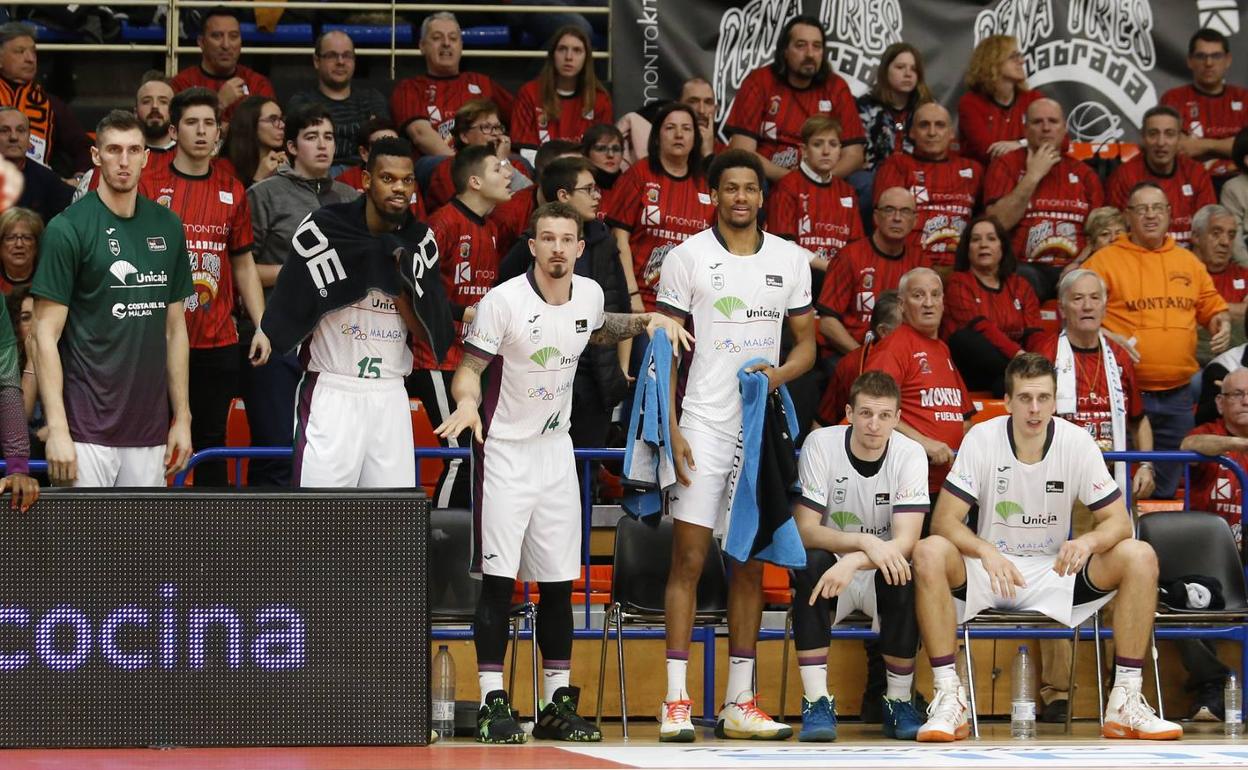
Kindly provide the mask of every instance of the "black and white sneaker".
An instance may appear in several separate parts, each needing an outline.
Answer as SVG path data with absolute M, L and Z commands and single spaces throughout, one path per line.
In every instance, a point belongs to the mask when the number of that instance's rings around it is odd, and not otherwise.
M 534 737 L 544 739 L 577 742 L 597 742 L 602 740 L 602 735 L 599 729 L 578 714 L 579 688 L 572 686 L 566 686 L 557 689 L 553 695 L 552 701 L 545 706 L 539 715 L 533 730 Z
M 527 735 L 516 720 L 513 714 L 507 693 L 501 689 L 489 693 L 478 714 L 476 740 L 481 743 L 500 744 L 520 744 L 527 742 Z

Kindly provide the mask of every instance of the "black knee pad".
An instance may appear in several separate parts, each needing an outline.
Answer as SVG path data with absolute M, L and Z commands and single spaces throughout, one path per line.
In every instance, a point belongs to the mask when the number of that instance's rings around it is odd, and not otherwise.
M 514 590 L 514 579 L 496 576 L 484 575 L 482 581 L 482 587 L 474 617 L 474 643 L 479 664 L 496 664 L 501 665 L 505 657 L 508 637 L 511 601 Z
M 836 599 L 818 599 L 813 606 L 809 604 L 809 597 L 819 579 L 835 562 L 835 557 L 830 552 L 819 549 L 806 549 L 806 564 L 805 569 L 792 571 L 791 576 L 795 593 L 792 604 L 794 641 L 798 650 L 816 649 L 828 646 L 830 638 L 829 629 L 832 616 L 836 608 Z
M 877 571 L 875 578 L 876 608 L 879 615 L 880 637 L 880 652 L 885 655 L 902 658 L 913 658 L 917 652 L 919 637 L 919 633 L 915 611 L 915 593 L 913 579 L 902 585 L 889 585 L 885 580 L 882 572 Z
M 570 660 L 573 640 L 573 623 L 571 602 L 572 588 L 572 581 L 539 582 L 539 591 L 540 597 L 537 610 L 536 629 L 539 647 L 544 659 L 555 660 Z

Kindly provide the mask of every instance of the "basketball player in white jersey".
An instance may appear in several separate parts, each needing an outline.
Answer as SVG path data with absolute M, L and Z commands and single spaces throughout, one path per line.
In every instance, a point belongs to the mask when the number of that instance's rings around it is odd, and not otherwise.
M 293 478 L 296 487 L 411 487 L 416 480 L 409 403 L 403 379 L 412 369 L 413 359 L 408 340 L 409 334 L 424 335 L 406 301 L 372 289 L 363 299 L 322 316 L 300 352 L 306 369 L 297 391 Z M 336 205 L 358 207 L 359 221 L 352 220 L 362 233 L 427 233 L 425 226 L 412 222 L 408 207 L 416 185 L 409 145 L 399 140 L 380 140 L 370 156 L 369 169 L 362 174 L 366 192 L 361 202 Z M 310 217 L 301 228 L 315 224 Z
M 482 700 L 476 739 L 486 743 L 523 743 L 526 735 L 512 716 L 502 677 L 510 606 L 515 578 L 539 582 L 537 641 L 543 657 L 544 703 L 533 732 L 536 737 L 573 741 L 601 741 L 600 731 L 576 713 L 579 688 L 569 686 L 572 639 L 571 584 L 580 573 L 582 515 L 572 443 L 567 432 L 576 365 L 587 344 L 612 345 L 639 334 L 664 329 L 676 350 L 690 348 L 693 339 L 678 322 L 658 314 L 629 315 L 603 312 L 603 291 L 594 280 L 573 274 L 573 264 L 584 249 L 580 217 L 569 204 L 554 202 L 539 207 L 532 216 L 534 267 L 493 289 L 482 298 L 464 342 L 465 355 L 451 383 L 456 409 L 436 430 L 444 438 L 471 428 L 474 436 L 473 497 L 475 528 L 474 570 L 484 577 L 473 630 Z M 490 367 L 490 392 L 482 399 L 480 377 Z
M 968 735 L 966 697 L 955 670 L 956 625 L 988 608 L 1037 611 L 1073 628 L 1118 594 L 1114 618 L 1116 672 L 1101 728 L 1105 737 L 1160 740 L 1180 738 L 1182 727 L 1159 718 L 1142 695 L 1142 664 L 1150 645 L 1150 632 L 1157 599 L 1158 560 L 1150 545 L 1134 539 L 1124 500 L 1093 439 L 1085 430 L 1056 416 L 1056 371 L 1044 356 L 1027 353 L 1015 357 L 1004 371 L 1007 414 L 979 424 L 967 433 L 936 504 L 930 536 L 919 542 L 913 555 L 919 628 L 931 661 L 936 692 L 926 722 L 918 732 L 918 741 L 954 741 Z M 1096 524 L 1090 532 L 1070 540 L 1072 508 L 1078 501 L 1093 512 Z M 979 506 L 976 532 L 964 524 L 973 504 Z M 955 617 L 955 596 L 961 612 Z
M 882 371 L 866 371 L 853 383 L 845 413 L 849 424 L 815 429 L 803 444 L 799 464 L 800 497 L 793 511 L 806 549 L 807 568 L 794 571 L 793 629 L 803 689 L 801 741 L 833 741 L 837 733 L 835 702 L 827 691 L 829 627 L 857 609 L 872 618 L 880 636 L 888 684 L 882 707 L 885 737 L 912 740 L 922 722 L 911 699 L 918 638 L 909 558 L 929 509 L 927 458 L 921 445 L 895 430 L 900 418 L 900 390 L 894 378 Z
M 670 439 L 679 483 L 668 495 L 668 509 L 675 521 L 672 560 L 665 597 L 667 649 L 667 691 L 661 714 L 660 741 L 693 741 L 694 735 L 685 676 L 699 579 L 712 534 L 723 535 L 727 527 L 728 481 L 743 420 L 737 375 L 753 358 L 768 361 L 755 369 L 766 372 L 772 390 L 810 370 L 815 356 L 809 252 L 759 229 L 757 215 L 762 203 L 763 170 L 756 154 L 732 149 L 717 156 L 708 171 L 708 183 L 717 213 L 717 223 L 674 248 L 664 260 L 657 295 L 659 310 L 683 322 L 690 317 L 701 341 L 692 355 L 679 424 L 675 407 L 676 376 L 672 378 Z M 756 706 L 753 683 L 755 651 L 762 610 L 762 562 L 731 564 L 728 614 L 731 657 L 725 701 L 715 728 L 721 738 L 786 739 L 793 729 L 772 720 Z M 779 361 L 781 335 L 786 322 L 796 342 L 783 366 Z

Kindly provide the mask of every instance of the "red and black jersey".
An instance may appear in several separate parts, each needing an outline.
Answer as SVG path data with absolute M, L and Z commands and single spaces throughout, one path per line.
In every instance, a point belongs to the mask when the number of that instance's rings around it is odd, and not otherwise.
M 1209 273 L 1218 292 L 1228 304 L 1242 303 L 1248 300 L 1248 269 L 1232 261 L 1219 273 Z
M 853 383 L 865 369 L 865 365 L 877 343 L 872 339 L 864 342 L 863 346 L 844 355 L 837 363 L 817 409 L 817 420 L 821 426 L 836 425 L 845 420 L 845 407 L 849 402 L 849 398 Z
M 609 226 L 627 231 L 637 285 L 646 310 L 655 310 L 655 294 L 664 260 L 670 249 L 697 233 L 709 228 L 716 219 L 705 177 L 691 173 L 678 179 L 664 171 L 656 158 L 636 163 L 618 179 L 614 187 L 610 207 L 606 210 L 604 220 Z
M 451 171 L 453 156 L 448 156 L 435 166 L 430 178 L 427 189 L 426 202 L 428 210 L 432 211 L 442 207 L 455 195 L 454 185 Z M 524 163 L 509 159 L 515 173 L 530 179 L 531 175 Z
M 445 141 L 451 136 L 456 112 L 469 100 L 489 99 L 498 106 L 501 118 L 506 125 L 510 120 L 514 96 L 485 75 L 474 72 L 461 72 L 455 76 L 445 77 L 422 75 L 404 79 L 395 85 L 390 98 L 390 113 L 401 134 L 406 135 L 406 126 L 415 120 L 426 120 Z
M 796 89 L 768 67 L 761 67 L 750 73 L 739 88 L 724 128 L 727 135 L 739 133 L 757 140 L 757 154 L 786 169 L 798 167 L 801 142 L 801 127 L 810 116 L 822 113 L 838 119 L 842 128 L 840 138 L 842 145 L 865 143 L 865 134 L 856 103 L 848 86 L 838 74 L 831 73 L 823 83 L 812 85 L 804 89 Z
M 361 166 L 353 166 L 348 168 L 334 180 L 352 187 L 362 195 L 366 192 L 362 178 L 364 170 Z M 427 216 L 427 210 L 418 189 L 413 191 L 409 208 L 413 216 L 418 220 L 424 222 Z
M 206 72 L 199 63 L 186 68 L 174 76 L 170 84 L 176 94 L 192 87 L 203 87 L 217 93 L 226 82 L 236 77 L 243 79 L 246 88 L 244 96 L 262 96 L 277 98 L 271 83 L 267 77 L 243 65 L 237 65 L 234 73 L 227 76 L 218 76 Z M 244 99 L 240 98 L 223 110 L 221 117 L 222 121 L 228 122 L 234 111 Z
M 961 234 L 982 197 L 984 178 L 983 166 L 975 160 L 953 154 L 943 160 L 928 160 L 909 153 L 895 152 L 886 159 L 877 170 L 874 185 L 875 203 L 885 190 L 895 187 L 907 188 L 915 198 L 917 213 L 915 235 L 925 258 L 931 266 L 952 266 Z
M 578 96 L 560 97 L 559 117 L 555 117 L 547 114 L 542 102 L 539 81 L 533 80 L 523 85 L 518 92 L 510 125 L 512 146 L 534 149 L 552 140 L 565 140 L 580 142 L 586 130 L 592 125 L 613 122 L 613 107 L 610 95 L 600 87 L 596 93 L 593 107 L 586 110 L 583 98 Z
M 1190 509 L 1213 512 L 1227 520 L 1238 544 L 1241 538 L 1242 493 L 1238 479 L 1234 472 L 1218 463 L 1202 462 L 1191 465 L 1190 492 Z M 1216 421 L 1205 423 L 1197 427 L 1187 435 L 1231 436 L 1223 418 L 1219 417 Z M 1248 467 L 1248 452 L 1227 452 L 1224 454 L 1242 467 Z
M 837 318 L 855 340 L 861 343 L 870 327 L 870 320 L 877 296 L 884 291 L 897 288 L 901 276 L 913 268 L 924 266 L 923 258 L 916 243 L 908 242 L 902 256 L 894 257 L 879 251 L 871 238 L 862 238 L 846 245 L 831 264 L 823 283 L 815 308 L 822 314 Z
M 1025 119 L 1027 108 L 1044 95 L 1038 91 L 1029 90 L 1016 93 L 1014 100 L 1008 106 L 1002 106 L 990 97 L 973 91 L 967 91 L 960 99 L 958 105 L 958 132 L 959 154 L 973 159 L 986 167 L 990 162 L 989 147 L 998 141 L 1018 141 L 1025 136 Z
M 239 341 L 233 314 L 236 291 L 230 258 L 251 251 L 254 242 L 250 207 L 245 190 L 239 181 L 221 166 L 212 163 L 208 174 L 198 177 L 183 174 L 169 162 L 154 170 L 145 169 L 140 179 L 139 193 L 176 213 L 183 225 L 194 291 L 185 304 L 187 329 L 190 347 L 198 349 L 223 347 Z
M 529 229 L 531 215 L 536 207 L 536 195 L 539 188 L 535 185 L 513 193 L 510 200 L 496 207 L 488 216 L 495 229 L 500 255 L 505 255 L 520 236 Z
M 818 181 L 809 174 L 804 164 L 792 173 L 788 174 L 773 186 L 767 201 L 767 231 L 791 240 L 822 258 L 832 261 L 847 243 L 865 237 L 856 191 L 841 179 L 834 177 L 827 182 Z
M 1140 182 L 1149 181 L 1158 185 L 1164 192 L 1171 207 L 1169 233 L 1181 247 L 1188 248 L 1192 240 L 1191 225 L 1192 218 L 1201 207 L 1217 202 L 1210 176 L 1201 163 L 1181 154 L 1176 156 L 1174 169 L 1168 176 L 1155 173 L 1147 166 L 1142 150 L 1139 155 L 1118 166 L 1109 178 L 1107 189 L 1107 199 L 1108 205 L 1125 210 L 1131 189 Z
M 968 327 L 978 332 L 1007 358 L 1011 358 L 1020 351 L 1027 336 L 1041 329 L 1039 302 L 1035 293 L 1028 281 L 1016 274 L 1009 275 L 996 290 L 986 286 L 970 270 L 953 272 L 945 278 L 944 312 L 942 320 L 941 337 L 946 340 L 955 332 Z
M 1111 402 L 1108 395 L 1108 382 L 1101 350 L 1080 348 L 1072 345 L 1075 365 L 1077 413 L 1059 415 L 1086 429 L 1103 451 L 1112 451 L 1113 445 Z M 1127 418 L 1133 422 L 1144 415 L 1144 406 L 1136 380 L 1134 365 L 1126 349 L 1114 342 L 1106 340 L 1122 375 L 1122 383 Z M 1028 350 L 1045 356 L 1051 361 L 1056 361 L 1059 334 L 1054 331 L 1032 337 L 1028 342 Z
M 458 199 L 453 199 L 450 203 L 432 214 L 426 222 L 436 238 L 444 287 L 456 321 L 456 339 L 444 360 L 436 361 L 428 345 L 422 340 L 416 340 L 414 346 L 414 369 L 454 371 L 463 357 L 463 310 L 476 305 L 496 282 L 501 253 L 498 247 L 495 224 L 487 218 L 480 217 Z
M 1089 211 L 1104 205 L 1103 186 L 1092 167 L 1064 155 L 1038 185 L 1013 233 L 1012 245 L 1014 254 L 1019 262 L 1038 262 L 1064 267 L 1080 253 L 1085 244 L 1084 223 Z M 990 205 L 1014 190 L 1025 171 L 1027 148 L 1020 148 L 994 160 L 988 168 L 984 188 L 985 205 Z
M 962 441 L 964 419 L 973 414 L 975 410 L 960 374 L 954 366 L 949 349 L 943 341 L 925 336 L 906 323 L 902 324 L 879 343 L 867 362 L 866 369 L 879 369 L 893 376 L 901 390 L 901 419 L 925 437 L 940 441 L 956 451 Z M 948 471 L 948 466 L 929 466 L 929 492 L 939 489 Z
M 1238 86 L 1225 84 L 1220 94 L 1209 94 L 1200 90 L 1193 83 L 1169 90 L 1163 95 L 1159 103 L 1174 108 L 1180 113 L 1184 132 L 1195 138 L 1222 139 L 1235 136 L 1241 128 L 1248 124 L 1248 89 Z M 1213 177 L 1230 177 L 1238 174 L 1235 159 L 1216 159 L 1208 169 Z

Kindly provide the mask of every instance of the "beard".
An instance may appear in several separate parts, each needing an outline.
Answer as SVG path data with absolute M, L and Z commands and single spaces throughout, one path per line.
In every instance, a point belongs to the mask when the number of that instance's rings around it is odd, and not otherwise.
M 165 121 L 160 123 L 144 122 L 142 126 L 142 130 L 145 140 L 149 144 L 168 142 L 171 123 Z

